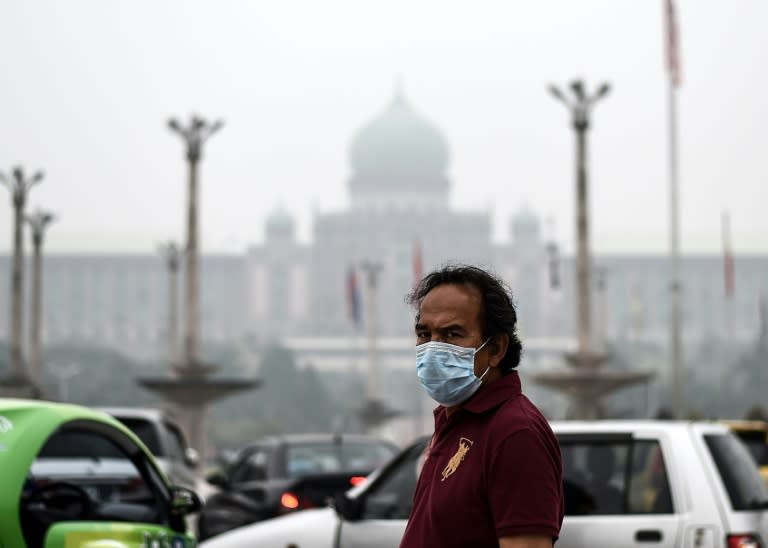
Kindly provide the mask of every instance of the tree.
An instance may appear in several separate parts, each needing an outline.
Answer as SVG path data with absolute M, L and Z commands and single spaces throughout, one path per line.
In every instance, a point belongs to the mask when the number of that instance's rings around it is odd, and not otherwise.
M 323 377 L 310 365 L 299 368 L 293 351 L 273 342 L 262 351 L 260 378 L 263 384 L 259 390 L 230 398 L 216 407 L 211 423 L 211 437 L 220 446 L 241 446 L 261 435 L 273 433 L 327 432 L 332 430 L 335 418 L 341 414 L 343 408 L 335 402 L 325 384 Z
M 759 404 L 754 404 L 747 412 L 745 415 L 745 420 L 751 420 L 768 422 L 768 412 L 765 407 Z

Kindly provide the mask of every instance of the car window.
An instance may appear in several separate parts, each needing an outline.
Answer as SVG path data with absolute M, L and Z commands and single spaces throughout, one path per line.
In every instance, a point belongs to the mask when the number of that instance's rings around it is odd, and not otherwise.
M 715 463 L 728 495 L 732 508 L 737 511 L 757 509 L 761 503 L 768 501 L 768 491 L 757 470 L 753 460 L 745 446 L 731 434 L 710 434 L 703 437 Z
M 155 456 L 164 456 L 156 426 L 149 420 L 139 418 L 123 417 L 117 417 L 122 423 L 135 433 Z
M 95 503 L 106 502 L 129 502 L 151 498 L 152 494 L 144 480 L 144 475 L 131 458 L 113 441 L 99 432 L 83 430 L 61 430 L 52 435 L 46 442 L 33 463 L 28 476 L 30 487 L 36 485 L 45 485 L 55 482 L 65 482 L 75 484 L 86 492 Z
M 655 440 L 634 440 L 628 438 L 621 440 L 560 440 L 563 462 L 565 515 L 616 514 L 640 514 L 671 513 L 673 509 L 667 473 L 660 445 Z
M 180 461 L 184 460 L 184 456 L 186 444 L 179 428 L 175 424 L 165 420 L 164 425 L 169 435 L 168 457 L 171 459 Z
M 78 458 L 98 460 L 103 459 L 128 459 L 123 451 L 111 440 L 94 432 L 73 430 L 71 431 L 59 431 L 48 439 L 38 454 L 38 459 L 65 459 Z
M 291 477 L 298 477 L 309 474 L 354 471 L 371 471 L 388 461 L 396 451 L 388 445 L 375 443 L 362 443 L 345 441 L 341 443 L 318 443 L 296 444 L 287 447 L 285 461 L 286 476 Z
M 408 519 L 412 508 L 414 491 L 421 467 L 423 463 L 422 458 L 426 445 L 426 441 L 415 445 L 402 458 L 399 463 L 391 468 L 366 491 L 361 515 L 362 519 Z
M 736 434 L 746 446 L 758 465 L 763 466 L 768 465 L 768 443 L 766 440 L 766 433 L 761 431 L 736 431 Z
M 248 451 L 234 464 L 230 472 L 230 481 L 233 483 L 242 483 L 255 481 L 259 481 L 267 479 L 267 468 L 269 460 L 269 454 L 267 450 L 260 448 L 256 448 Z

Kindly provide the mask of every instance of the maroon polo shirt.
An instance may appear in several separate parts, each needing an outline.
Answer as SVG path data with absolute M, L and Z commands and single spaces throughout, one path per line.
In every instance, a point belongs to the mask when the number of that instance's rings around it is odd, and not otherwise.
M 435 408 L 435 429 L 415 491 L 413 508 L 400 548 L 457 547 L 498 547 L 498 539 L 505 536 L 539 534 L 558 538 L 563 516 L 562 465 L 559 444 L 547 421 L 536 407 L 522 394 L 519 375 L 516 371 L 484 386 L 448 418 L 442 406 Z

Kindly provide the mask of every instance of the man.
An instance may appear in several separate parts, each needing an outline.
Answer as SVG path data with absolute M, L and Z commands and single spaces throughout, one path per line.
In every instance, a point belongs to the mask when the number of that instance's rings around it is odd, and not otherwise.
M 404 548 L 456 547 L 551 548 L 558 536 L 563 516 L 562 463 L 558 442 L 542 414 L 522 393 L 517 371 L 522 347 L 516 333 L 517 315 L 509 294 L 502 282 L 482 269 L 464 265 L 447 267 L 428 274 L 407 298 L 417 309 L 415 329 L 417 374 L 424 390 L 440 405 L 434 411 L 435 431 L 429 444 L 415 492 L 413 509 L 400 546 Z

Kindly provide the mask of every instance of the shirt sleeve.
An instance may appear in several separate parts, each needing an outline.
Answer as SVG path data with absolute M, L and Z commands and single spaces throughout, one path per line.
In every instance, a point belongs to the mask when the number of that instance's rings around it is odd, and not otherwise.
M 512 434 L 502 441 L 491 461 L 487 480 L 490 506 L 498 538 L 522 534 L 535 534 L 550 535 L 554 540 L 558 537 L 563 514 L 562 477 L 562 464 L 559 447 L 553 434 L 550 439 L 534 429 L 526 428 Z

